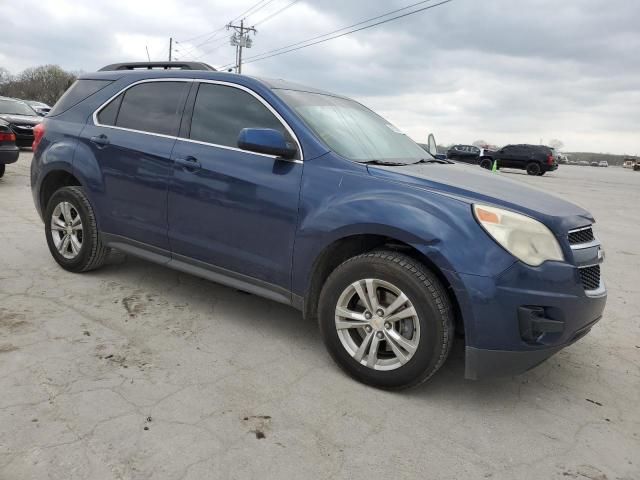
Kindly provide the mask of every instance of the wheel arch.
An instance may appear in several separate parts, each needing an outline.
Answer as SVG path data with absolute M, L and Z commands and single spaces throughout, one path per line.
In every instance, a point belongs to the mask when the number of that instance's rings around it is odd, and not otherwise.
M 83 186 L 79 179 L 68 170 L 62 168 L 58 168 L 47 173 L 43 179 L 40 186 L 38 198 L 40 208 L 44 215 L 49 200 L 54 193 L 60 188 L 67 186 Z
M 437 266 L 435 261 L 411 244 L 391 236 L 376 234 L 354 234 L 337 239 L 324 248 L 313 263 L 310 277 L 304 298 L 304 307 L 303 314 L 305 318 L 315 319 L 317 315 L 318 302 L 323 285 L 330 274 L 341 264 L 349 258 L 378 249 L 383 249 L 401 252 L 425 265 L 441 282 L 451 302 L 456 328 L 458 332 L 464 332 L 464 324 L 458 299 L 451 283 L 441 268 Z

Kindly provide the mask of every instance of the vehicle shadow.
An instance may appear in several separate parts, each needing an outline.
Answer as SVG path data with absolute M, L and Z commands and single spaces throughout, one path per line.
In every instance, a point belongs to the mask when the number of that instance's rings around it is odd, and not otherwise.
M 324 363 L 334 374 L 343 378 L 347 376 L 330 358 L 324 347 L 316 321 L 304 318 L 300 312 L 291 307 L 162 266 L 122 255 L 117 255 L 104 268 L 94 274 L 106 277 L 106 281 L 119 281 L 130 284 L 135 283 L 140 290 L 162 294 L 165 301 L 171 304 L 188 303 L 191 312 L 200 315 L 201 323 L 209 320 L 211 312 L 217 312 L 215 319 L 217 331 L 231 330 L 236 331 L 246 330 L 257 331 L 279 343 L 291 343 L 297 351 L 304 351 L 310 364 Z M 506 393 L 513 392 L 522 381 L 521 377 L 494 378 L 477 381 L 465 380 L 465 342 L 463 338 L 456 338 L 448 359 L 434 377 L 424 384 L 415 388 L 395 393 L 405 396 L 426 399 L 438 397 L 453 398 L 464 396 L 471 398 L 500 399 Z
M 504 169 L 500 168 L 500 173 L 519 176 L 537 178 L 531 176 L 526 173 L 526 171 L 513 169 Z M 545 179 L 549 178 L 553 179 L 558 178 L 555 174 L 555 172 L 548 172 L 542 177 L 540 177 Z
M 111 255 L 106 265 L 94 274 L 104 276 L 104 280 L 136 285 L 137 289 L 155 294 L 160 294 L 168 305 L 182 305 L 186 303 L 191 311 L 203 319 L 211 318 L 211 312 L 216 312 L 215 319 L 219 327 L 257 329 L 273 338 L 286 339 L 297 342 L 302 349 L 323 352 L 323 347 L 316 323 L 310 320 L 305 320 L 300 312 L 292 307 L 185 273 L 117 252 Z

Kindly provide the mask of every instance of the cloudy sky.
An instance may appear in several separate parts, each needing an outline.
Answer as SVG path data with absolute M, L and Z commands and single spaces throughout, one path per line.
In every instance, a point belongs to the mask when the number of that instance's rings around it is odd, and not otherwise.
M 447 4 L 400 20 L 288 54 L 246 64 L 244 74 L 284 78 L 356 98 L 388 118 L 417 141 L 425 141 L 429 132 L 435 133 L 439 143 L 468 143 L 481 139 L 497 144 L 546 142 L 555 138 L 564 141 L 566 151 L 593 151 L 640 155 L 640 2 L 633 0 L 454 0 Z M 256 4 L 259 0 L 24 0 L 3 10 L 0 22 L 0 66 L 14 73 L 39 64 L 58 64 L 65 69 L 91 71 L 111 62 L 146 59 L 146 45 L 153 59 L 166 59 L 169 36 L 177 40 L 174 56 L 182 60 L 198 59 L 219 67 L 234 61 L 234 50 L 226 41 L 227 31 L 215 31 Z M 247 57 L 311 38 L 417 2 L 412 0 L 299 0 L 282 12 L 261 23 L 292 0 L 262 0 L 263 7 L 248 16 L 247 23 L 258 24 L 253 48 L 245 52 Z

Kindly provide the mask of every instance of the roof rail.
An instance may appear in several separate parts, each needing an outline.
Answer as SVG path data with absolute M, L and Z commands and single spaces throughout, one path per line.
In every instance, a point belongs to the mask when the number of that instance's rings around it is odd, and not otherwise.
M 186 62 L 173 61 L 169 62 L 141 62 L 119 63 L 111 64 L 101 68 L 99 71 L 133 70 L 150 70 L 154 69 L 173 70 L 193 70 L 216 71 L 216 69 L 206 63 L 198 62 Z

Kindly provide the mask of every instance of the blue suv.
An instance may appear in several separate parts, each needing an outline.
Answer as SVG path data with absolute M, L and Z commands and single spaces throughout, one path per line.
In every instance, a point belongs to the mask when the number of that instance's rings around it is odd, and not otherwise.
M 307 318 L 317 319 L 326 347 L 339 366 L 359 381 L 385 389 L 409 388 L 428 380 L 445 363 L 456 334 L 466 340 L 466 378 L 519 373 L 533 367 L 586 334 L 602 316 L 607 296 L 600 272 L 603 253 L 592 228 L 593 216 L 578 206 L 475 167 L 434 158 L 386 120 L 351 99 L 291 83 L 205 70 L 133 70 L 117 68 L 81 76 L 36 129 L 31 176 L 34 203 L 44 222 L 47 244 L 56 262 L 70 272 L 83 272 L 101 267 L 110 248 L 295 307 Z

